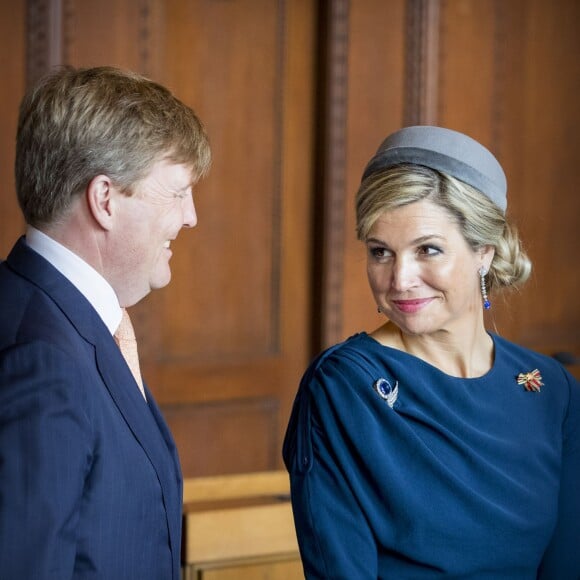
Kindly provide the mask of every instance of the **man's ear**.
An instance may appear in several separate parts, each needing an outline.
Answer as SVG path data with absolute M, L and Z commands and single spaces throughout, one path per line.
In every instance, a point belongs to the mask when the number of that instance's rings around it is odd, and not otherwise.
M 113 223 L 113 193 L 112 191 L 114 187 L 109 177 L 105 175 L 98 175 L 91 180 L 88 185 L 86 191 L 86 196 L 89 210 L 92 216 L 101 227 L 106 230 L 111 230 Z

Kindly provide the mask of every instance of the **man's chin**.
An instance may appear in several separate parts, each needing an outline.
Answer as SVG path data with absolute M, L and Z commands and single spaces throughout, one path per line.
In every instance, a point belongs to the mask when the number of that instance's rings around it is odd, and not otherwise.
M 155 290 L 163 288 L 169 284 L 171 280 L 171 272 L 169 269 L 166 274 L 158 277 L 151 281 L 150 290 Z

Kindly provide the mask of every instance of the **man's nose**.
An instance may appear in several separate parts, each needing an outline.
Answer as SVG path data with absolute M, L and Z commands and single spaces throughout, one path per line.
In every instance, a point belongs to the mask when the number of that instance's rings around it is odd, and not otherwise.
M 183 201 L 183 227 L 192 228 L 197 225 L 197 215 L 195 206 L 192 195 L 188 195 Z

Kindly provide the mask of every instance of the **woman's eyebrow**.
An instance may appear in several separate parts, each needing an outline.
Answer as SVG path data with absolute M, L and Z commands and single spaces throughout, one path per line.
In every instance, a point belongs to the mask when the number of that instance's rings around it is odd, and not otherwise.
M 434 239 L 445 240 L 444 236 L 437 234 L 429 234 L 427 235 L 421 236 L 411 241 L 412 244 L 421 244 Z M 374 237 L 366 238 L 366 243 L 375 243 L 383 245 L 388 247 L 388 243 L 383 240 Z

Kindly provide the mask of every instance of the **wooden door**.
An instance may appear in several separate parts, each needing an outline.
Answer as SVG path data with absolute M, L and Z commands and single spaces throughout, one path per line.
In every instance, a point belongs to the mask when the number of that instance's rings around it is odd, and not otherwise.
M 309 356 L 310 305 L 310 207 L 313 142 L 313 81 L 314 3 L 264 0 L 208 1 L 166 2 L 165 18 L 164 67 L 159 77 L 199 111 L 212 141 L 214 160 L 212 174 L 200 187 L 196 199 L 199 217 L 199 228 L 178 240 L 173 265 L 175 282 L 139 308 L 147 372 L 177 442 L 186 476 L 274 469 L 281 465 L 281 442 L 300 373 Z
M 20 42 L 21 58 L 14 66 L 22 79 L 32 80 L 57 63 L 78 66 L 115 65 L 134 69 L 168 86 L 177 96 L 196 111 L 206 126 L 212 145 L 214 160 L 211 174 L 194 192 L 199 222 L 193 231 L 184 232 L 173 246 L 172 283 L 131 309 L 139 341 L 143 374 L 163 410 L 177 442 L 185 477 L 278 469 L 281 465 L 281 444 L 297 383 L 310 355 L 311 235 L 311 209 L 314 120 L 315 2 L 308 0 L 102 0 L 94 3 L 81 0 L 32 0 L 20 3 L 20 27 L 9 33 Z M 11 107 L 6 138 L 2 136 L 7 158 L 14 154 L 6 144 L 12 142 L 20 90 L 7 102 Z M 19 214 L 12 196 L 2 196 L 7 225 Z M 7 252 L 17 234 L 14 227 L 2 231 L 3 252 Z M 24 28 L 24 12 L 28 23 L 27 35 Z

